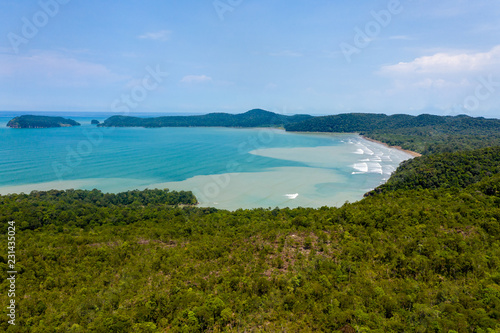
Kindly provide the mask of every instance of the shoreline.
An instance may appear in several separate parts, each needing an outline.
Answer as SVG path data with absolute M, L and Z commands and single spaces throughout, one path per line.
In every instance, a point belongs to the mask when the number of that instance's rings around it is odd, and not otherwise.
M 368 141 L 369 141 L 383 145 L 389 148 L 393 148 L 398 150 L 409 154 L 413 156 L 414 157 L 421 157 L 422 155 L 422 154 L 412 151 L 401 148 L 403 147 L 397 146 L 391 146 L 386 143 L 370 138 L 367 137 L 363 135 L 361 135 L 359 136 Z
M 287 131 L 285 132 L 291 133 L 298 134 L 329 135 L 344 135 L 355 134 L 368 141 L 375 143 L 380 144 L 388 148 L 392 148 L 406 153 L 414 157 L 420 157 L 423 155 L 422 154 L 409 150 L 403 149 L 402 147 L 398 146 L 391 146 L 388 144 L 381 141 L 376 140 L 354 132 L 349 133 L 341 132 L 343 133 L 337 132 L 311 132 L 291 131 Z

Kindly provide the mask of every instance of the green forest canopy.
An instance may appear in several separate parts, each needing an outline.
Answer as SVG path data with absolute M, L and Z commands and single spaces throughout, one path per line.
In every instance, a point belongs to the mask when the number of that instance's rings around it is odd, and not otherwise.
M 80 124 L 74 120 L 68 119 L 62 117 L 42 116 L 26 115 L 16 117 L 11 120 L 7 123 L 7 127 L 16 128 L 44 128 L 59 127 L 80 126 Z
M 302 122 L 285 125 L 286 131 L 313 132 L 356 132 L 372 139 L 378 140 L 393 146 L 397 146 L 426 155 L 436 153 L 475 149 L 496 146 L 500 146 L 500 119 L 475 118 L 464 115 L 454 116 L 440 116 L 425 114 L 414 116 L 401 114 L 388 116 L 383 114 L 350 113 L 330 116 L 312 118 Z
M 287 116 L 259 109 L 253 109 L 242 114 L 212 113 L 206 115 L 194 116 L 167 116 L 151 118 L 143 118 L 127 116 L 113 116 L 107 119 L 98 126 L 109 127 L 193 127 L 197 126 L 220 127 L 281 127 L 287 124 L 302 121 L 313 117 L 308 115 L 301 115 Z

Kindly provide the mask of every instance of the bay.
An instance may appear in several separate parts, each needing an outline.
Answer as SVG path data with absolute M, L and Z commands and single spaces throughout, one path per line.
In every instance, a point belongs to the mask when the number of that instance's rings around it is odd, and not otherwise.
M 361 200 L 363 194 L 384 182 L 401 162 L 412 157 L 407 153 L 365 140 L 356 134 L 297 134 L 269 128 L 240 129 L 230 128 L 99 128 L 90 124 L 90 117 L 70 117 L 82 123 L 81 127 L 41 129 L 10 129 L 5 126 L 10 117 L 0 117 L 0 194 L 28 192 L 35 190 L 64 189 L 91 189 L 96 188 L 105 192 L 118 192 L 135 189 L 156 188 L 168 188 L 172 190 L 191 190 L 198 198 L 200 205 L 233 210 L 240 208 L 277 207 L 306 207 L 339 206 L 345 202 Z

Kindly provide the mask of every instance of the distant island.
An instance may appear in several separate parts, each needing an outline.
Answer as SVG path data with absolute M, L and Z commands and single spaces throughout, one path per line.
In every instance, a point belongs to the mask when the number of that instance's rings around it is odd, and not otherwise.
M 80 126 L 80 123 L 73 120 L 60 117 L 42 116 L 26 115 L 16 117 L 11 120 L 7 123 L 7 127 L 16 128 L 46 128 L 63 127 L 67 127 Z
M 92 121 L 91 119 L 91 125 L 96 125 L 100 124 L 100 121 L 98 120 L 93 119 Z
M 260 109 L 254 109 L 242 114 L 212 113 L 206 115 L 192 116 L 166 116 L 151 118 L 144 118 L 125 116 L 113 116 L 107 119 L 102 123 L 97 126 L 104 127 L 146 127 L 150 128 L 157 127 L 243 127 L 247 128 L 254 127 L 283 127 L 288 124 L 304 121 L 313 118 L 313 116 L 307 115 L 296 115 L 290 116 L 282 115 Z

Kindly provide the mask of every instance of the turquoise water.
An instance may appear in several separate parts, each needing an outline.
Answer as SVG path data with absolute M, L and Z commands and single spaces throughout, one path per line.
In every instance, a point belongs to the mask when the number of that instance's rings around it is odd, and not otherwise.
M 96 188 L 108 192 L 118 192 L 132 189 L 165 188 L 194 191 L 202 205 L 228 209 L 263 207 L 313 207 L 340 205 L 346 201 L 359 200 L 365 192 L 384 182 L 401 161 L 412 157 L 408 154 L 367 141 L 354 134 L 336 135 L 296 134 L 274 129 L 188 128 L 163 128 L 155 129 L 133 128 L 100 128 L 90 125 L 91 118 L 71 117 L 82 123 L 81 127 L 45 129 L 11 129 L 4 126 L 11 117 L 0 117 L 0 194 L 27 192 L 34 190 L 77 188 L 88 189 Z

